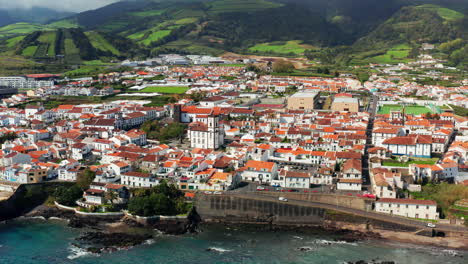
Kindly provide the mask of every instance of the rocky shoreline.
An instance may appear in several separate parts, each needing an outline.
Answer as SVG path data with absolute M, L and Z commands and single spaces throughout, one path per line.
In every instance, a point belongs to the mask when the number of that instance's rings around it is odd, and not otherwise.
M 175 235 L 179 235 L 196 232 L 198 224 L 196 215 L 187 217 L 194 221 L 168 220 L 150 222 L 145 225 L 127 217 L 113 219 L 88 216 L 85 217 L 76 215 L 74 212 L 70 211 L 61 210 L 55 207 L 40 206 L 22 217 L 28 218 L 39 218 L 47 220 L 58 219 L 66 221 L 68 226 L 73 228 L 84 229 L 82 236 L 78 237 L 73 245 L 78 248 L 83 249 L 92 254 L 98 254 L 102 253 L 128 249 L 146 242 L 153 238 L 154 228 L 165 234 Z
M 196 212 L 191 212 L 186 219 L 162 220 L 148 220 L 144 223 L 139 222 L 132 218 L 127 217 L 112 219 L 105 219 L 97 217 L 84 217 L 76 215 L 74 212 L 61 210 L 55 207 L 40 206 L 28 214 L 24 217 L 51 219 L 62 219 L 67 221 L 69 227 L 86 229 L 83 235 L 77 239 L 80 243 L 87 244 L 86 250 L 91 253 L 95 253 L 110 252 L 122 249 L 127 249 L 143 243 L 154 237 L 151 234 L 155 229 L 164 234 L 177 235 L 182 235 L 188 233 L 195 233 L 199 231 L 200 225 L 202 223 L 202 228 L 211 224 L 221 224 L 227 227 L 234 228 L 254 228 L 257 230 L 263 230 L 271 232 L 282 231 L 296 231 L 303 232 L 312 230 L 310 226 L 292 225 L 279 225 L 271 223 L 233 222 L 221 219 L 204 221 L 202 222 L 200 216 Z M 349 243 L 368 240 L 380 240 L 395 241 L 420 245 L 444 248 L 467 249 L 467 245 L 449 238 L 440 238 L 437 240 L 406 233 L 384 230 L 374 229 L 370 230 L 362 226 L 356 224 L 336 222 L 336 223 L 319 226 L 314 226 L 313 231 L 336 235 L 340 241 L 350 242 Z M 134 232 L 137 228 L 141 232 Z

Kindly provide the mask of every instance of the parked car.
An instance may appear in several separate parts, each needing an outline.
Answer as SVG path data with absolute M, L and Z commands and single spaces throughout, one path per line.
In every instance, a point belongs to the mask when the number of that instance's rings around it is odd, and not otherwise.
M 427 223 L 427 227 L 434 228 L 436 227 L 436 225 L 432 223 Z
M 204 193 L 208 195 L 213 194 L 211 191 L 205 191 Z
M 265 189 L 265 187 L 261 186 L 259 186 L 255 189 L 258 191 L 264 191 Z
M 219 191 L 215 191 L 215 192 L 212 193 L 216 195 L 220 195 L 223 193 Z
M 278 184 L 274 185 L 271 186 L 277 188 L 278 187 L 282 187 Z
M 287 202 L 289 200 L 287 198 L 283 197 L 279 197 L 279 201 Z
M 299 190 L 293 189 L 289 189 L 288 192 L 299 192 Z

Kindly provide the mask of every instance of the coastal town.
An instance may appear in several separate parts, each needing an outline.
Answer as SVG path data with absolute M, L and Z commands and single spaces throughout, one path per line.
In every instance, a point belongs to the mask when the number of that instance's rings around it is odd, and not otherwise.
M 445 74 L 443 70 L 453 70 L 427 55 L 410 64 L 388 65 L 370 65 L 371 72 L 365 81 L 352 73 L 336 72 L 334 77 L 300 76 L 276 74 L 274 69 L 285 63 L 282 59 L 223 58 L 167 54 L 145 61 L 123 61 L 117 71 L 109 70 L 94 76 L 76 78 L 54 74 L 34 74 L 12 77 L 0 77 L 3 97 L 0 110 L 1 141 L 0 162 L 0 198 L 7 201 L 21 185 L 34 185 L 46 183 L 88 183 L 75 196 L 65 192 L 67 198 L 57 197 L 56 204 L 74 208 L 80 212 L 97 213 L 130 212 L 146 214 L 131 200 L 140 195 L 135 190 L 154 189 L 162 184 L 174 186 L 181 192 L 184 200 L 190 202 L 197 196 L 214 196 L 244 193 L 261 197 L 274 195 L 279 203 L 291 203 L 297 193 L 311 196 L 324 194 L 368 201 L 367 210 L 390 217 L 419 220 L 429 229 L 441 225 L 462 227 L 468 214 L 468 155 L 468 80 Z M 451 198 L 435 196 L 435 188 L 459 191 Z M 422 84 L 417 81 L 428 76 L 452 85 Z M 408 72 L 423 71 L 417 76 Z M 172 213 L 188 213 L 183 210 Z

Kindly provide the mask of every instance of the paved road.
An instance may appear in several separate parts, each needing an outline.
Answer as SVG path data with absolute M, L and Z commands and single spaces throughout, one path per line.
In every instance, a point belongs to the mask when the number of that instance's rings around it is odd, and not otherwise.
M 326 209 L 334 210 L 350 214 L 352 214 L 372 219 L 408 226 L 425 229 L 430 229 L 425 222 L 417 221 L 401 217 L 393 216 L 386 214 L 377 213 L 377 212 L 366 211 L 350 208 L 329 204 L 322 203 L 310 201 L 294 200 L 288 199 L 288 204 L 308 207 L 312 207 Z M 242 192 L 244 193 L 228 193 L 232 196 L 241 198 L 257 200 L 275 202 L 279 202 L 277 197 L 273 197 L 263 196 L 256 194 Z M 464 227 L 460 226 L 456 226 L 437 224 L 437 231 L 441 231 L 450 232 L 454 231 L 457 232 L 464 232 L 468 234 L 468 229 Z

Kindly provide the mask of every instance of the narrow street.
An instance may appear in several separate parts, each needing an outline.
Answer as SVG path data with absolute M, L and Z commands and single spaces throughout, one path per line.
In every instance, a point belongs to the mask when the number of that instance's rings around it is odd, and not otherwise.
M 374 124 L 374 121 L 377 110 L 378 98 L 376 95 L 372 95 L 371 98 L 369 109 L 370 117 L 369 116 L 368 126 L 366 132 L 367 139 L 364 151 L 363 159 L 362 163 L 363 167 L 363 184 L 368 190 L 372 189 L 370 187 L 371 181 L 370 183 L 369 162 L 368 158 L 369 160 L 368 150 L 371 145 L 372 147 L 372 132 Z

